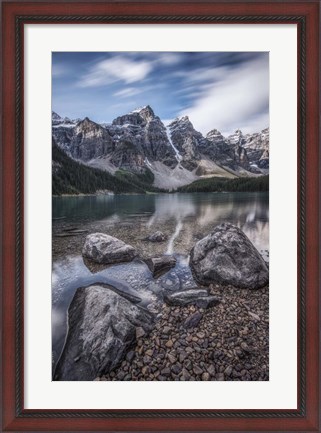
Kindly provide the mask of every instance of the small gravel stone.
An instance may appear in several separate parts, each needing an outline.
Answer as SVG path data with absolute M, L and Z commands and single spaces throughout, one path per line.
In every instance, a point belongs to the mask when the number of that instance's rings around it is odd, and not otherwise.
M 179 374 L 182 370 L 182 366 L 178 364 L 176 364 L 172 366 L 171 369 L 174 374 Z
M 173 355 L 170 353 L 169 352 L 168 357 L 169 360 L 172 364 L 175 363 L 177 358 Z
M 189 328 L 193 328 L 197 327 L 202 319 L 203 315 L 201 313 L 197 312 L 188 317 L 185 321 L 184 323 L 184 327 L 187 329 Z
M 210 379 L 210 374 L 208 372 L 204 372 L 202 375 L 202 381 L 209 381 Z
M 168 368 L 163 368 L 165 369 L 161 370 L 161 374 L 165 376 L 169 376 L 171 372 L 172 371 Z
M 172 340 L 168 340 L 165 345 L 166 347 L 171 348 L 173 345 L 174 344 Z
M 230 376 L 232 372 L 233 369 L 232 366 L 228 366 L 224 371 L 224 373 L 226 376 Z
M 145 334 L 145 332 L 143 328 L 141 327 L 137 327 L 136 330 L 136 338 L 139 339 L 139 338 L 144 336 Z
M 209 365 L 207 369 L 208 373 L 212 376 L 215 376 L 216 373 L 215 368 L 213 364 L 212 364 L 210 365 Z
M 126 360 L 130 363 L 131 363 L 135 356 L 135 351 L 132 350 L 128 352 L 126 356 Z
M 193 367 L 193 372 L 197 375 L 199 375 L 203 373 L 203 370 L 199 367 L 197 365 Z

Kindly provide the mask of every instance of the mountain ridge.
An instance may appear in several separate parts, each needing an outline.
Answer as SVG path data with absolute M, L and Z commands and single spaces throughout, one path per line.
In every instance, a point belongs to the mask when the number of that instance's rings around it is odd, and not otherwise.
M 243 134 L 239 129 L 226 138 L 215 127 L 204 136 L 200 132 L 196 131 L 188 116 L 176 118 L 166 126 L 148 104 L 121 116 L 116 117 L 111 124 L 100 124 L 93 121 L 88 118 L 71 120 L 67 117 L 62 118 L 59 114 L 52 112 L 52 134 L 56 144 L 70 157 L 89 166 L 107 171 L 113 174 L 119 170 L 125 170 L 138 174 L 150 169 L 154 176 L 154 186 L 169 189 L 174 189 L 192 182 L 201 178 L 214 176 L 231 178 L 259 176 L 268 174 L 269 164 L 269 128 L 253 134 Z

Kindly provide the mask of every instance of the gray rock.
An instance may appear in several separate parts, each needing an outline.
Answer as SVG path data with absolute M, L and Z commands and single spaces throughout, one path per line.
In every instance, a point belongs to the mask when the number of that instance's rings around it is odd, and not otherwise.
M 201 320 L 203 316 L 201 313 L 197 312 L 187 317 L 187 318 L 184 323 L 184 326 L 186 329 L 193 328 L 197 327 Z
M 229 223 L 223 223 L 218 226 L 206 237 L 196 243 L 191 252 L 190 263 L 193 275 L 199 283 L 206 285 L 213 283 L 227 285 L 229 284 L 241 288 L 257 289 L 266 286 L 269 280 L 269 274 L 268 269 L 263 259 L 250 241 L 240 229 Z
M 221 302 L 221 298 L 216 296 L 209 296 L 209 297 L 202 299 L 204 298 L 199 299 L 196 303 L 196 305 L 200 308 L 206 309 L 211 308 L 217 305 Z
M 183 290 L 171 293 L 169 293 L 165 292 L 164 297 L 165 302 L 169 305 L 176 306 L 183 306 L 191 304 L 195 304 L 198 299 L 200 298 L 204 298 L 208 297 L 208 291 L 205 289 L 198 289 L 194 288 L 196 289 Z
M 209 381 L 210 379 L 210 374 L 208 372 L 204 372 L 202 375 L 202 381 Z
M 256 321 L 260 321 L 260 317 L 256 314 L 250 311 L 248 313 L 251 317 L 252 318 Z
M 179 360 L 181 364 L 188 356 L 188 354 L 184 351 L 182 350 L 179 355 Z
M 216 380 L 219 381 L 223 381 L 225 380 L 224 373 L 217 373 L 216 376 Z
M 164 376 L 168 376 L 172 373 L 171 372 L 170 368 L 167 367 L 161 370 L 161 374 Z
M 249 347 L 247 343 L 245 342 L 241 342 L 240 347 L 241 345 L 241 349 L 245 352 L 249 353 L 253 352 L 253 349 Z
M 191 376 L 188 370 L 184 368 L 183 367 L 182 374 L 183 380 L 187 380 L 188 381 L 191 377 Z
M 77 289 L 68 311 L 68 333 L 65 345 L 54 374 L 54 380 L 65 381 L 76 381 L 93 380 L 98 376 L 109 373 L 119 365 L 135 342 L 136 338 L 136 328 L 141 326 L 147 333 L 153 328 L 154 318 L 151 313 L 141 307 L 134 305 L 126 299 L 112 291 L 97 285 Z
M 162 232 L 161 231 L 157 231 L 146 238 L 146 240 L 147 240 L 151 242 L 162 242 L 167 240 L 167 236 Z
M 231 365 L 229 365 L 229 367 L 228 365 L 224 371 L 224 373 L 226 376 L 230 376 L 232 373 L 233 369 Z
M 177 364 L 176 364 L 172 366 L 171 369 L 172 372 L 177 375 L 182 371 L 182 366 Z
M 126 360 L 130 363 L 132 362 L 135 357 L 135 352 L 136 351 L 132 350 L 128 352 L 126 356 Z
M 172 365 L 173 364 L 177 361 L 177 359 L 173 354 L 169 353 L 168 355 L 168 359 Z
M 114 237 L 101 233 L 94 233 L 87 236 L 83 248 L 82 252 L 83 256 L 97 263 L 104 264 L 110 264 L 114 263 L 131 261 L 136 255 L 136 250 L 131 246 L 126 244 L 122 241 Z
M 140 326 L 136 328 L 136 338 L 138 339 L 144 336 L 145 334 L 145 329 L 144 331 L 143 327 L 140 327 Z
M 159 257 L 148 259 L 147 258 L 146 263 L 155 278 L 156 278 L 167 272 L 176 265 L 176 261 L 175 257 L 171 256 L 161 256 L 163 257 Z
M 194 365 L 193 370 L 193 371 L 195 375 L 199 375 L 203 373 L 203 371 L 198 365 Z
M 215 366 L 212 364 L 211 363 L 207 369 L 208 373 L 212 376 L 215 376 L 216 373 Z

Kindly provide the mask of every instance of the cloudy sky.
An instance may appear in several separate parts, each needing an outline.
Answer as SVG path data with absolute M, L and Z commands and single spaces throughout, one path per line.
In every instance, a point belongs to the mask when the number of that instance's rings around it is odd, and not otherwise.
M 140 106 L 150 105 L 156 114 L 166 123 L 179 116 L 188 115 L 195 128 L 204 134 L 215 128 L 227 135 L 239 128 L 245 133 L 260 131 L 269 125 L 269 53 L 237 52 L 134 52 L 103 53 L 69 52 L 52 54 L 52 109 L 62 116 L 73 118 L 83 118 L 87 116 L 97 122 L 110 122 L 115 118 Z

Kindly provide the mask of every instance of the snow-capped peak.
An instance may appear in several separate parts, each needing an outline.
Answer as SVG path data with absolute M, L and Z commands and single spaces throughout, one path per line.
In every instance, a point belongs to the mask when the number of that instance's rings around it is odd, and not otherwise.
M 137 108 L 131 111 L 130 112 L 129 114 L 139 113 L 143 110 L 147 108 L 149 106 L 140 106 L 142 107 L 137 107 Z

